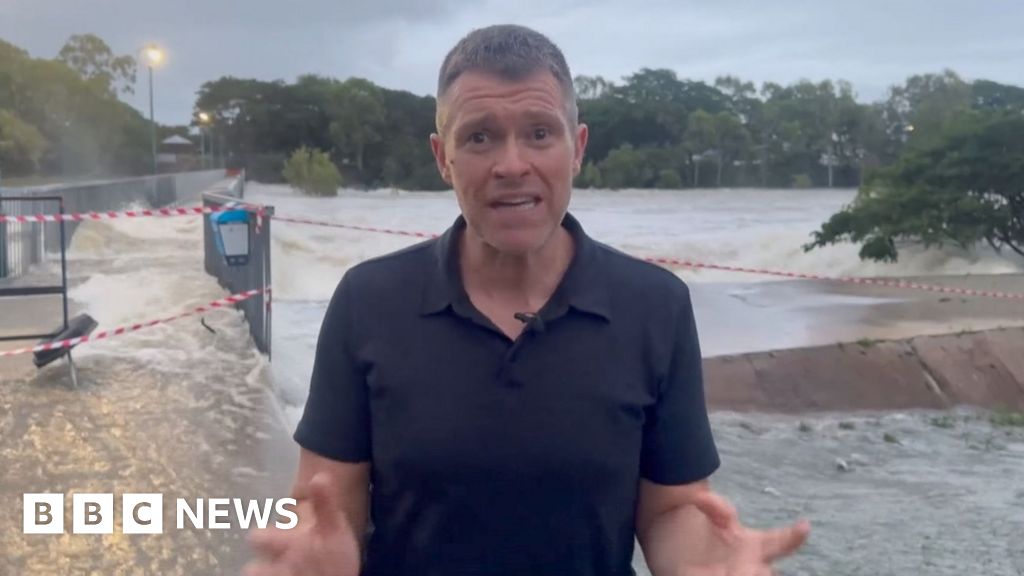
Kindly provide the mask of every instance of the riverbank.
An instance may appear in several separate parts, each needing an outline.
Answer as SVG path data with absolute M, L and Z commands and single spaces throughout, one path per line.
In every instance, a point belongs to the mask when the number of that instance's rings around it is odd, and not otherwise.
M 1017 327 L 885 341 L 865 339 L 850 343 L 706 358 L 704 364 L 708 403 L 713 410 L 797 413 L 816 411 L 943 409 L 964 405 L 1003 411 L 1024 411 L 1024 328 Z

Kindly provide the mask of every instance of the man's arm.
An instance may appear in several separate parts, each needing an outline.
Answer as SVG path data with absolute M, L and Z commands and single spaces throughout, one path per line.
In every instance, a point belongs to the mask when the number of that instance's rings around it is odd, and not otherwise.
M 369 498 L 369 462 L 349 463 L 326 458 L 306 449 L 301 449 L 299 469 L 292 495 L 297 501 L 298 526 L 293 529 L 270 528 L 251 532 L 249 539 L 258 555 L 257 559 L 247 565 L 242 573 L 246 576 L 278 576 L 282 574 L 302 574 L 306 576 L 357 576 L 361 568 Z
M 328 476 L 332 485 L 338 489 L 337 499 L 338 509 L 352 529 L 354 534 L 359 535 L 361 549 L 363 544 L 361 537 L 366 532 L 369 504 L 369 484 L 370 462 L 352 463 L 339 461 L 324 457 L 304 448 L 300 448 L 300 455 L 297 475 L 291 495 L 298 503 L 298 514 L 300 525 L 311 516 L 308 511 L 311 506 L 310 482 L 314 476 L 322 473 Z
M 735 509 L 723 499 L 712 492 L 708 481 L 704 480 L 684 485 L 660 485 L 641 478 L 639 489 L 636 519 L 636 534 L 649 568 L 654 576 L 680 576 L 682 567 L 693 564 L 713 562 L 718 559 L 709 557 L 712 552 L 721 547 L 723 540 L 721 533 L 738 523 Z
M 741 574 L 773 574 L 772 563 L 792 554 L 804 544 L 810 533 L 810 524 L 803 520 L 788 527 L 765 531 L 750 529 L 740 524 L 735 508 L 722 497 L 714 493 L 706 480 L 685 485 L 665 486 L 641 480 L 638 500 L 636 532 L 649 567 L 654 576 L 714 576 Z

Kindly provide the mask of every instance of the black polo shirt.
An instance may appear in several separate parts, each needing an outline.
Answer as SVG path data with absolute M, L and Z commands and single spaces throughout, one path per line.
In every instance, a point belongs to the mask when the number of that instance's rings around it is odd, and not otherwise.
M 335 460 L 372 463 L 371 522 L 364 576 L 626 576 L 631 574 L 638 481 L 642 477 L 661 484 L 686 484 L 706 478 L 720 465 L 705 407 L 698 340 L 688 289 L 674 274 L 591 240 L 571 214 L 562 221 L 574 240 L 575 254 L 556 292 L 515 342 L 509 339 L 471 304 L 460 277 L 457 239 L 467 226 L 461 217 L 442 237 L 352 267 L 340 282 L 322 325 L 308 400 L 294 439 L 305 448 Z

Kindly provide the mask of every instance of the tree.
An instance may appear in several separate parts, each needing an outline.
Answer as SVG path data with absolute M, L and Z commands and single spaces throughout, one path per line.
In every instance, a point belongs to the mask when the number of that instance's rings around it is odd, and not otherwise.
M 996 111 L 1000 110 L 1009 111 L 1024 112 L 1024 89 L 1016 86 L 1002 84 L 986 80 L 977 80 L 971 86 L 971 105 L 973 109 Z
M 364 166 L 366 148 L 381 139 L 380 130 L 385 122 L 386 112 L 382 103 L 382 95 L 379 88 L 371 82 L 357 78 L 352 78 L 338 85 L 332 93 L 328 111 L 330 122 L 330 134 L 335 146 L 335 151 L 342 163 L 352 161 L 360 175 L 365 179 Z
M 643 154 L 628 144 L 624 145 L 612 151 L 601 163 L 599 167 L 602 181 L 604 186 L 613 189 L 618 189 L 630 187 L 642 187 L 651 176 L 649 170 L 645 170 Z
M 583 168 L 576 182 L 576 185 L 581 188 L 599 188 L 603 187 L 603 180 L 600 169 L 598 166 L 592 163 L 587 163 Z
M 20 119 L 10 111 L 0 109 L 0 167 L 9 174 L 18 174 L 25 175 L 35 173 L 40 161 L 48 145 L 47 141 L 35 127 Z
M 615 85 L 600 76 L 593 77 L 582 75 L 577 75 L 573 81 L 575 90 L 578 98 L 582 100 L 590 100 L 598 98 L 611 92 Z
M 907 146 L 927 147 L 940 138 L 949 121 L 971 106 L 971 87 L 950 69 L 940 74 L 929 74 L 910 76 L 902 86 L 895 86 L 890 89 L 889 96 L 884 106 L 884 116 L 892 150 L 900 151 L 904 142 Z
M 382 186 L 396 186 L 409 189 L 424 190 L 444 189 L 448 186 L 439 176 L 433 156 L 427 143 L 434 128 L 435 100 L 433 96 L 418 96 L 408 92 L 381 88 L 380 93 L 382 106 L 385 112 L 383 124 L 378 128 L 378 133 L 386 136 L 368 144 L 364 153 L 364 173 L 367 184 Z
M 89 80 L 60 60 L 35 59 L 12 45 L 0 42 L 0 108 L 7 110 L 23 123 L 32 127 L 47 143 L 38 159 L 25 163 L 22 169 L 28 170 L 37 165 L 40 172 L 48 175 L 61 174 L 116 175 L 138 173 L 146 170 L 149 149 L 146 133 L 147 123 L 137 111 L 118 100 L 113 92 L 99 85 L 96 80 Z
M 683 187 L 682 179 L 677 171 L 669 169 L 665 169 L 659 172 L 658 179 L 655 185 L 657 188 L 664 189 L 677 189 Z
M 950 243 L 968 250 L 983 240 L 998 251 L 1005 247 L 1024 257 L 1024 117 L 1017 113 L 992 113 L 964 112 L 949 120 L 943 133 L 933 144 L 907 150 L 896 165 L 877 171 L 862 187 L 854 203 L 825 221 L 805 251 L 843 241 L 861 243 L 860 257 L 865 259 L 897 261 L 899 243 L 910 241 L 929 247 Z
M 718 152 L 715 148 L 718 138 L 716 128 L 715 117 L 701 109 L 690 115 L 685 138 L 686 145 L 690 153 L 691 163 L 693 167 L 693 186 L 697 188 L 700 184 L 700 162 L 706 157 L 716 156 Z
M 754 120 L 757 115 L 761 102 L 757 97 L 757 90 L 752 82 L 745 82 L 736 77 L 728 75 L 716 78 L 714 85 L 726 98 L 728 109 L 738 116 L 742 124 L 748 124 Z
M 136 61 L 131 55 L 115 56 L 109 46 L 100 38 L 92 34 L 72 35 L 59 52 L 58 59 L 80 74 L 82 78 L 103 92 L 115 96 L 119 89 L 125 93 L 133 93 L 136 79 Z
M 724 111 L 713 116 L 713 130 L 717 152 L 716 157 L 717 163 L 716 186 L 720 187 L 722 183 L 723 165 L 730 164 L 737 159 L 744 158 L 749 155 L 751 144 L 750 134 L 737 116 L 730 112 Z
M 731 76 L 719 77 L 713 85 L 678 77 L 672 70 L 644 68 L 615 83 L 598 76 L 575 76 L 581 119 L 591 127 L 586 160 L 594 169 L 578 178 L 577 184 L 643 187 L 671 182 L 672 171 L 688 184 L 784 186 L 815 185 L 857 186 L 866 181 L 872 169 L 895 164 L 905 148 L 926 145 L 931 130 L 962 110 L 1024 110 L 1024 89 L 981 80 L 967 86 L 952 72 L 914 77 L 893 89 L 888 100 L 867 105 L 858 101 L 849 82 L 804 80 L 786 85 L 765 82 L 758 91 L 753 83 Z M 227 78 L 204 84 L 195 109 L 213 115 L 212 130 L 227 143 L 229 155 L 253 177 L 278 179 L 289 152 L 304 146 L 326 151 L 348 180 L 367 186 L 394 186 L 418 189 L 444 189 L 426 142 L 434 127 L 435 98 L 382 88 L 364 79 L 340 80 L 306 74 L 293 83 Z M 73 100 L 56 90 L 41 95 L 5 90 L 5 52 L 0 45 L 0 104 L 20 98 L 26 111 L 18 110 L 19 117 L 36 126 L 52 142 L 50 127 L 65 125 L 62 115 Z M 701 168 L 714 161 L 715 176 L 701 175 Z

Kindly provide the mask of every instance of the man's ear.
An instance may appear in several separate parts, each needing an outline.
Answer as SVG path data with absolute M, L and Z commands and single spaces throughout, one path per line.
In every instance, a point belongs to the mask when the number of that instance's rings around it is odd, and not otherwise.
M 578 176 L 581 171 L 582 164 L 587 143 L 589 136 L 589 129 L 587 125 L 580 123 L 577 127 L 574 137 L 574 155 L 573 172 L 574 176 Z
M 432 151 L 435 158 L 436 165 L 443 181 L 450 185 L 452 185 L 450 169 L 446 153 L 444 140 L 436 132 L 430 135 L 430 142 Z

